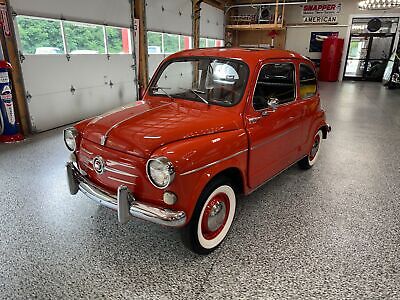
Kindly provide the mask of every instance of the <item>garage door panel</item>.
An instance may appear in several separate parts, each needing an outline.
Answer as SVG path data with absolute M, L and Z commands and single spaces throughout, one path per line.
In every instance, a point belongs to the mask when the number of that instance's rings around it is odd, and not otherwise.
M 106 55 L 73 55 L 68 62 L 64 55 L 31 55 L 22 63 L 26 91 L 30 96 L 28 105 L 34 131 L 40 132 L 102 113 L 119 106 L 136 100 L 136 93 L 135 74 L 131 67 L 133 60 L 132 55 L 111 55 L 109 61 Z
M 100 24 L 105 24 L 126 27 L 130 27 L 131 23 L 130 14 L 130 4 L 128 0 L 74 0 L 65 1 L 63 0 L 37 0 L 33 1 L 21 0 L 11 0 L 10 3 L 16 13 L 20 14 L 38 16 L 50 18 L 63 19 L 78 21 L 89 22 Z
M 150 31 L 157 31 L 162 32 L 177 33 L 187 35 L 191 35 L 192 27 L 192 22 L 191 18 L 192 12 L 192 6 L 191 1 L 183 0 L 175 0 L 177 1 L 169 0 L 148 0 L 146 8 L 146 15 L 147 29 Z

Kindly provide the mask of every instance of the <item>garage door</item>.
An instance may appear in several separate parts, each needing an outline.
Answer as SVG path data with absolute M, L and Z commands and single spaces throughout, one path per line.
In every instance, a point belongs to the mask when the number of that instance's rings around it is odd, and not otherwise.
M 119 106 L 135 101 L 137 93 L 134 61 L 133 57 L 132 36 L 130 29 L 130 7 L 128 1 L 118 1 L 112 5 L 103 0 L 89 1 L 70 1 L 66 7 L 65 1 L 50 1 L 42 0 L 32 5 L 28 1 L 12 1 L 13 8 L 18 14 L 15 21 L 18 40 L 28 105 L 33 131 L 38 132 L 43 131 L 78 121 L 87 117 L 94 116 Z

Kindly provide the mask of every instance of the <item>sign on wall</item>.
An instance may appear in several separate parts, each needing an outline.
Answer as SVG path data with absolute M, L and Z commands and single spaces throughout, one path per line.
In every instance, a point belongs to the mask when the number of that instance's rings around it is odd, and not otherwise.
M 342 4 L 338 2 L 328 2 L 323 4 L 304 4 L 302 11 L 303 18 L 303 22 L 307 24 L 338 24 L 338 16 L 341 12 Z
M 10 37 L 11 35 L 11 31 L 8 17 L 7 6 L 4 4 L 0 4 L 0 21 L 1 25 L 3 28 L 3 32 L 5 36 Z

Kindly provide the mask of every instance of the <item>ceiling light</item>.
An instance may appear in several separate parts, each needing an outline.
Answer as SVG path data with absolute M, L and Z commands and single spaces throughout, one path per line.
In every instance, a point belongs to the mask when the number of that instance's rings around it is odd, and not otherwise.
M 365 0 L 359 2 L 359 9 L 364 10 L 385 10 L 395 8 L 399 8 L 400 6 L 400 0 Z

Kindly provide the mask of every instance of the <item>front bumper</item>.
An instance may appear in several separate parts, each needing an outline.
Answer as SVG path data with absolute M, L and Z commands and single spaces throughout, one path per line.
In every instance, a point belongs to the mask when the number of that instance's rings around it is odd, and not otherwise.
M 134 217 L 162 225 L 177 227 L 185 225 L 186 221 L 186 214 L 182 211 L 175 211 L 146 204 L 136 201 L 131 191 L 124 185 L 119 186 L 117 195 L 112 195 L 93 184 L 79 172 L 72 162 L 68 162 L 66 166 L 68 181 L 70 192 L 73 195 L 80 191 L 99 204 L 117 211 L 119 223 L 125 223 Z

